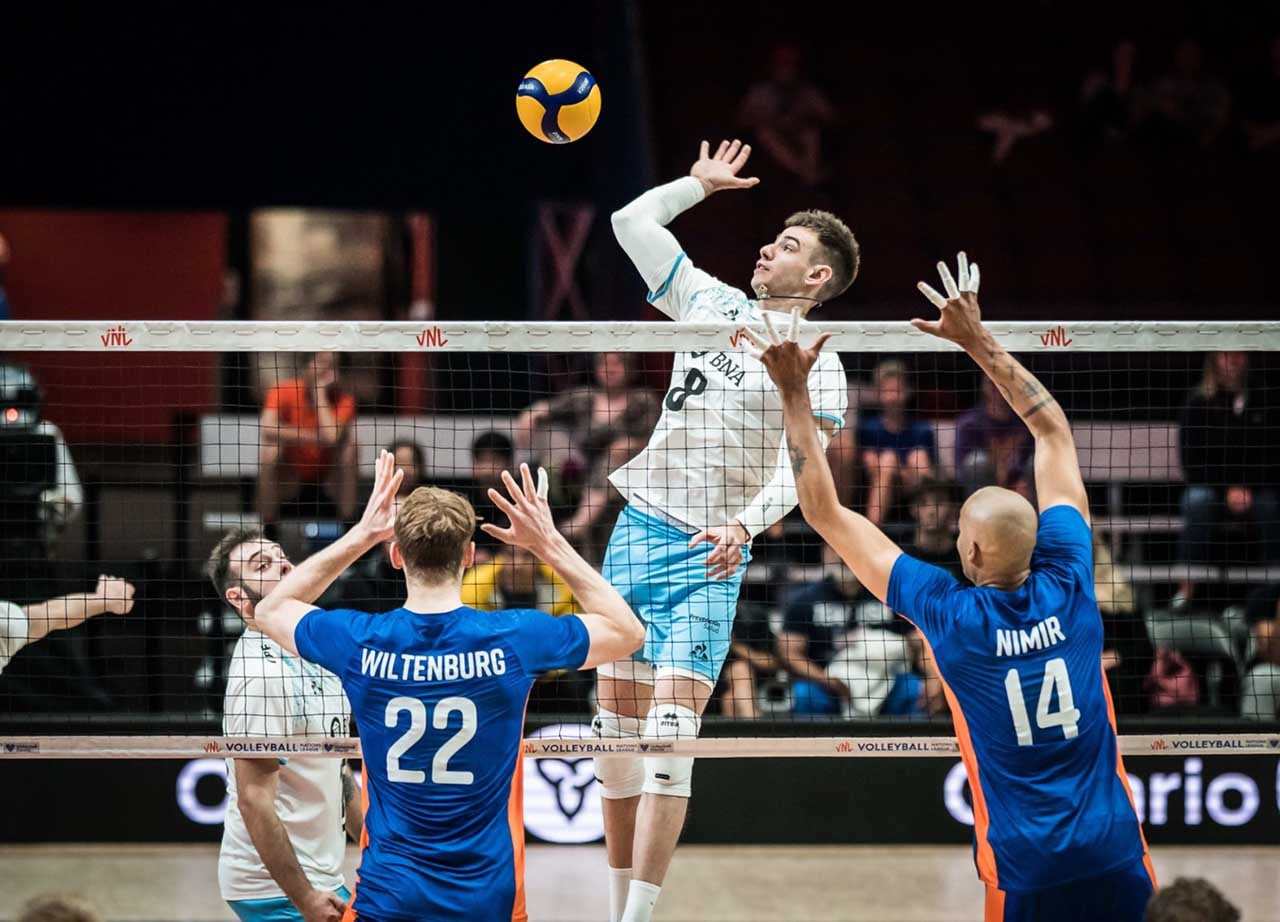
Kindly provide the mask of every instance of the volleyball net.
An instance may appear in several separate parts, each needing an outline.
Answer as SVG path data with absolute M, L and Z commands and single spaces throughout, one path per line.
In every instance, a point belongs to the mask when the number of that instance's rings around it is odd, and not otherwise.
M 378 451 L 392 450 L 411 483 L 446 487 L 466 495 L 484 520 L 505 524 L 485 491 L 522 460 L 547 469 L 556 523 L 588 560 L 601 567 L 626 500 L 610 480 L 620 467 L 646 514 L 690 535 L 775 477 L 781 424 L 737 325 L 653 323 L 138 323 L 9 321 L 0 325 L 0 650 L 0 757 L 165 757 L 303 752 L 340 756 L 359 753 L 348 727 L 313 727 L 330 690 L 308 664 L 259 652 L 280 681 L 236 685 L 237 659 L 257 637 L 206 574 L 212 554 L 230 531 L 259 529 L 295 563 L 335 541 L 364 508 Z M 987 326 L 1058 398 L 1072 424 L 1093 518 L 1094 587 L 1104 631 L 1102 659 L 1126 752 L 1276 752 L 1280 740 L 1280 398 L 1280 323 L 992 323 Z M 682 606 L 692 624 L 670 635 L 654 666 L 724 662 L 698 741 L 594 741 L 595 672 L 560 670 L 539 679 L 529 698 L 527 755 L 682 752 L 703 756 L 953 756 L 958 752 L 937 669 L 914 627 L 866 592 L 796 511 L 759 520 L 734 605 Z M 846 374 L 810 380 L 815 409 L 832 435 L 827 454 L 841 502 L 873 518 L 904 550 L 964 577 L 955 544 L 959 506 L 972 491 L 994 483 L 1035 499 L 1032 439 L 967 355 L 902 323 L 818 323 L 808 332 L 828 331 Z M 558 616 L 579 610 L 568 586 L 535 558 L 478 532 L 476 565 L 464 575 L 462 602 L 477 609 L 538 608 Z M 375 548 L 335 582 L 317 605 L 381 613 L 400 606 L 406 589 L 384 548 Z M 636 610 L 648 622 L 707 582 L 707 546 L 648 572 L 652 596 Z M 91 615 L 82 625 L 23 644 L 52 609 Z M 1010 710 L 1052 722 L 1064 707 L 1060 690 Z M 644 451 L 662 414 L 681 416 L 662 453 Z M 285 718 L 235 723 L 250 731 L 223 732 L 229 708 Z M 1012 652 L 1047 641 L 1033 630 L 1008 639 Z M 478 671 L 476 660 L 446 661 L 422 669 Z

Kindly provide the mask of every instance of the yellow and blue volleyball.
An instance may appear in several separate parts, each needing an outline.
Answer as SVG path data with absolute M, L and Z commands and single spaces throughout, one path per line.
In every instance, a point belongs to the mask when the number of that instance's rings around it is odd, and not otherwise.
M 601 107 L 601 93 L 595 79 L 586 69 L 571 61 L 556 59 L 540 63 L 530 70 L 518 85 L 516 99 L 518 117 L 525 128 L 535 137 L 548 143 L 563 144 L 578 140 L 589 132 L 598 118 Z

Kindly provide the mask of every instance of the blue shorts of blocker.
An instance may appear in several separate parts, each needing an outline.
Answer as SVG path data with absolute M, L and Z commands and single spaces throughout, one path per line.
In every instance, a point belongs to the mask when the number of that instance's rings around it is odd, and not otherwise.
M 634 610 L 646 628 L 645 645 L 631 657 L 655 669 L 666 668 L 697 675 L 714 684 L 727 657 L 740 588 L 750 556 L 750 547 L 743 547 L 743 563 L 728 580 L 710 580 L 705 561 L 715 546 L 705 542 L 690 550 L 688 545 L 694 534 L 628 505 L 621 511 L 607 548 L 602 573 Z
M 1055 888 L 1025 893 L 1006 892 L 987 887 L 986 922 L 1142 922 L 1146 906 L 1154 891 L 1153 879 L 1142 859 L 1123 868 L 1096 878 L 1075 881 Z

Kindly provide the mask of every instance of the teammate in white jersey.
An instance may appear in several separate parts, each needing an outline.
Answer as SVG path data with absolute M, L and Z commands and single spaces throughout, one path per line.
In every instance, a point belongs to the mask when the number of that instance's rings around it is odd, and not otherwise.
M 350 896 L 341 873 L 347 834 L 358 840 L 363 823 L 363 803 L 349 767 L 341 759 L 298 756 L 228 760 L 227 808 L 218 866 L 220 893 L 241 920 L 295 920 L 339 922 Z M 222 730 L 226 736 L 350 737 L 350 708 L 339 678 L 289 652 L 256 628 L 254 607 L 294 568 L 280 547 L 253 529 L 228 532 L 211 554 L 207 572 L 221 596 L 238 611 L 247 626 L 229 661 Z
M 741 334 L 727 334 L 702 351 L 677 354 L 661 417 L 645 450 L 609 478 L 628 501 L 611 538 L 603 572 L 647 625 L 645 646 L 631 659 L 600 667 L 595 732 L 602 737 L 697 737 L 703 711 L 727 655 L 738 594 L 752 539 L 796 506 L 798 499 L 785 445 L 781 397 Z M 734 322 L 744 327 L 761 322 L 763 311 L 803 314 L 847 289 L 858 271 L 860 249 L 850 229 L 830 212 L 804 211 L 790 217 L 776 239 L 761 247 L 751 280 L 752 298 L 695 267 L 664 225 L 717 190 L 750 188 L 759 180 L 738 177 L 751 148 L 723 141 L 713 157 L 705 141 L 689 176 L 649 191 L 613 215 L 614 234 L 650 289 L 649 301 L 677 322 Z M 610 870 L 611 919 L 635 922 L 649 919 L 682 827 L 691 790 L 692 758 L 599 759 Z M 826 441 L 842 427 L 847 406 L 847 379 L 837 355 L 824 354 L 809 378 L 812 406 Z

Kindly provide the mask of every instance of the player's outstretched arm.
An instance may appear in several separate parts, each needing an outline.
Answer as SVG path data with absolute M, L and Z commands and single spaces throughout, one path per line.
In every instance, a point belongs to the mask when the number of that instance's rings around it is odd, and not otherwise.
M 980 278 L 977 263 L 970 265 L 964 252 L 958 255 L 958 282 L 944 262 L 937 263 L 946 296 L 921 281 L 917 287 L 941 312 L 937 321 L 913 319 L 912 324 L 924 332 L 957 343 L 967 352 L 997 386 L 1006 400 L 1027 426 L 1035 438 L 1035 471 L 1037 495 L 1041 511 L 1056 505 L 1072 505 L 1089 522 L 1088 500 L 1079 466 L 1075 443 L 1066 415 L 1058 403 L 1037 378 L 995 340 L 983 324 L 977 296 Z
M 268 595 L 254 606 L 254 619 L 258 627 L 285 649 L 296 654 L 295 629 L 304 616 L 314 609 L 313 603 L 342 573 L 371 548 L 393 537 L 395 517 L 395 496 L 405 472 L 396 469 L 393 455 L 383 449 L 376 463 L 374 487 L 360 521 L 335 543 L 308 558 L 288 573 Z
M 287 830 L 276 811 L 275 802 L 279 773 L 279 761 L 274 759 L 236 759 L 235 763 L 237 802 L 251 840 L 269 873 L 307 922 L 339 922 L 347 906 L 336 894 L 313 887 L 301 867 Z
M 556 530 L 547 500 L 547 479 L 545 471 L 539 469 L 536 487 L 527 464 L 520 464 L 521 484 L 517 483 L 510 473 L 504 471 L 502 477 L 509 495 L 505 496 L 493 489 L 488 490 L 489 499 L 510 519 L 510 525 L 504 529 L 487 522 L 481 526 L 482 530 L 508 544 L 525 548 L 544 561 L 569 588 L 575 598 L 587 613 L 579 616 L 587 629 L 590 641 L 587 657 L 580 668 L 592 668 L 627 656 L 639 649 L 644 640 L 644 627 L 617 591 L 584 559 L 577 553 L 567 539 Z
M 750 146 L 736 141 L 722 141 L 713 157 L 706 141 L 702 142 L 699 155 L 688 176 L 649 190 L 611 216 L 616 239 L 636 267 L 651 292 L 657 293 L 665 290 L 683 252 L 677 240 L 665 227 L 677 216 L 713 193 L 725 189 L 749 188 L 759 183 L 757 178 L 742 178 L 737 175 L 750 156 Z M 655 297 L 655 302 L 661 309 L 662 303 Z
M 783 399 L 784 421 L 799 502 L 804 518 L 841 557 L 867 589 L 881 601 L 886 601 L 893 566 L 902 552 L 880 529 L 863 516 L 841 505 L 812 410 L 808 387 L 808 376 L 830 334 L 821 335 L 811 348 L 802 350 L 797 341 L 799 311 L 794 311 L 788 336 L 781 339 L 773 329 L 767 312 L 764 316 L 769 341 L 748 329 L 748 335 L 756 345 L 758 357 L 779 389 Z
M 127 581 L 113 576 L 100 575 L 93 593 L 77 593 L 59 597 L 40 603 L 24 606 L 23 610 L 28 624 L 27 643 L 34 643 L 53 631 L 76 627 L 88 619 L 105 613 L 126 614 L 132 610 L 135 591 L 135 587 Z

